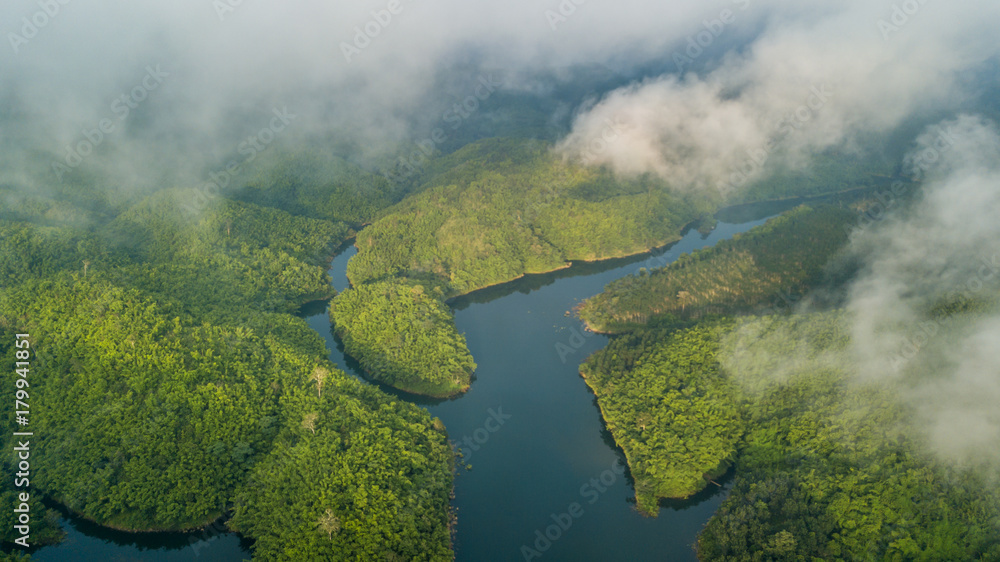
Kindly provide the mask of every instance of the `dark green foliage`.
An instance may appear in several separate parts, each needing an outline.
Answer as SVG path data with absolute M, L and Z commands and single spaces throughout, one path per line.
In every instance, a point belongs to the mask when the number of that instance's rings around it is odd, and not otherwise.
M 78 270 L 82 272 L 83 260 L 90 259 L 96 261 L 101 252 L 95 248 L 95 243 L 87 233 L 56 226 L 44 226 L 23 222 L 11 222 L 0 220 L 0 287 L 11 287 L 29 279 L 49 276 L 64 270 Z
M 855 560 L 977 560 L 1000 545 L 996 530 L 1000 522 L 999 498 L 975 475 L 949 469 L 923 454 L 905 430 L 910 414 L 893 388 L 853 382 L 841 367 L 851 364 L 844 351 L 846 336 L 842 318 L 835 315 L 814 315 L 800 318 L 751 320 L 736 331 L 720 353 L 732 353 L 730 346 L 752 334 L 752 353 L 732 359 L 729 373 L 746 392 L 744 406 L 748 431 L 739 453 L 735 488 L 699 539 L 699 556 L 704 560 L 781 560 L 822 559 Z M 797 353 L 801 359 L 789 368 L 788 355 Z
M 819 281 L 825 265 L 847 241 L 849 228 L 857 219 L 857 215 L 849 210 L 825 206 L 816 208 L 801 207 L 711 248 L 684 255 L 676 261 L 647 275 L 625 277 L 608 285 L 603 293 L 587 300 L 577 311 L 591 329 L 601 332 L 618 333 L 635 329 L 657 318 L 666 316 L 696 318 L 707 313 L 726 313 L 752 310 L 768 306 L 785 307 Z
M 171 530 L 196 527 L 218 517 L 238 482 L 267 445 L 267 432 L 257 421 L 279 416 L 278 398 L 271 386 L 304 385 L 305 374 L 312 366 L 305 357 L 296 357 L 276 340 L 243 329 L 193 325 L 189 319 L 165 317 L 152 302 L 131 291 L 91 283 L 62 280 L 29 284 L 2 307 L 5 314 L 19 313 L 21 329 L 29 333 L 45 359 L 35 375 L 34 404 L 40 448 L 46 451 L 39 459 L 37 485 L 66 506 L 98 522 L 119 528 Z
M 336 332 L 342 339 L 347 353 L 358 359 L 367 372 L 379 380 L 408 392 L 440 397 L 453 395 L 467 390 L 476 366 L 466 346 L 465 338 L 457 332 L 451 311 L 440 300 L 427 294 L 422 286 L 411 286 L 396 281 L 362 285 L 345 291 L 331 303 L 330 313 Z
M 233 190 L 231 197 L 238 200 L 283 210 L 295 215 L 336 222 L 342 222 L 355 227 L 371 221 L 379 211 L 397 200 L 399 195 L 392 184 L 383 177 L 366 171 L 336 156 L 326 156 L 307 150 L 293 154 L 285 152 L 266 153 L 244 175 L 242 186 Z
M 187 190 L 171 190 L 159 193 L 128 210 L 100 231 L 104 245 L 121 255 L 120 259 L 106 264 L 92 264 L 89 273 L 128 286 L 135 286 L 190 313 L 226 312 L 249 307 L 292 313 L 305 302 L 331 297 L 329 279 L 324 270 L 326 261 L 349 234 L 344 224 L 297 217 L 281 211 L 218 199 L 198 215 L 187 215 L 183 209 L 195 192 Z
M 388 401 L 383 395 L 352 381 L 324 391 L 329 400 L 299 402 L 285 401 L 292 424 L 283 429 L 273 449 L 255 468 L 238 496 L 236 512 L 230 524 L 236 531 L 255 537 L 255 556 L 265 560 L 405 560 L 438 561 L 450 560 L 449 501 L 453 455 L 444 433 L 436 430 L 425 412 L 409 404 Z
M 51 513 L 36 502 L 44 495 L 99 523 L 127 530 L 175 530 L 205 525 L 235 504 L 236 515 L 231 524 L 252 540 L 261 559 L 451 559 L 448 500 L 452 481 L 451 453 L 441 425 L 426 413 L 349 378 L 329 363 L 322 339 L 302 320 L 289 314 L 304 302 L 333 296 L 324 268 L 330 255 L 351 233 L 345 223 L 297 216 L 279 209 L 215 198 L 198 213 L 186 213 L 195 191 L 169 190 L 121 207 L 95 203 L 94 211 L 64 212 L 42 200 L 4 215 L 0 230 L 0 356 L 7 357 L 14 333 L 30 333 L 36 351 L 31 390 L 33 447 L 45 452 L 34 459 L 32 544 L 59 538 Z M 339 521 L 340 533 L 319 531 L 316 522 L 329 508 Z M 366 209 L 346 209 L 344 218 L 353 220 L 381 205 L 375 198 Z M 0 494 L 11 505 L 9 482 L 4 481 Z M 13 539 L 11 526 L 4 524 L 3 540 Z M 10 404 L 11 385 L 0 391 Z M 322 190 L 313 186 L 310 196 L 321 197 Z
M 616 342 L 583 365 L 582 370 L 589 385 L 599 397 L 599 403 L 608 429 L 626 453 L 634 480 L 639 507 L 644 512 L 656 514 L 658 498 L 685 498 L 699 491 L 728 469 L 743 431 L 735 395 L 728 382 L 719 373 L 717 357 L 718 338 L 732 323 L 704 324 L 688 331 L 679 331 L 643 350 L 641 359 L 633 363 L 618 358 L 617 354 L 623 346 Z

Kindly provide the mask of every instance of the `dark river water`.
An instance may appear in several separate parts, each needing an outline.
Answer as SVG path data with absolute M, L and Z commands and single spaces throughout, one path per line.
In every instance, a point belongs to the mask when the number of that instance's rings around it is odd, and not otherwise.
M 478 367 L 470 392 L 453 400 L 433 401 L 386 390 L 423 406 L 445 422 L 451 439 L 462 446 L 465 456 L 456 478 L 454 506 L 458 515 L 455 549 L 457 560 L 473 562 L 526 560 L 525 554 L 547 561 L 694 561 L 693 544 L 697 535 L 724 498 L 727 489 L 713 487 L 688 501 L 663 504 L 657 518 L 643 517 L 634 508 L 634 492 L 621 454 L 603 425 L 594 396 L 578 373 L 578 365 L 589 355 L 607 345 L 607 337 L 585 333 L 579 320 L 566 313 L 581 301 L 600 292 L 608 282 L 638 272 L 640 267 L 657 268 L 692 250 L 706 247 L 765 222 L 761 216 L 779 211 L 773 208 L 725 218 L 739 224 L 722 222 L 706 237 L 692 229 L 672 247 L 639 257 L 596 264 L 580 264 L 560 272 L 529 277 L 452 301 L 459 331 L 464 332 Z M 109 531 L 69 517 L 62 521 L 69 537 L 63 544 L 38 550 L 31 558 L 40 562 L 74 560 L 108 562 L 142 560 L 169 562 L 182 560 L 239 561 L 251 557 L 247 544 L 234 534 L 200 535 L 135 535 Z M 325 338 L 333 361 L 353 376 L 360 378 L 355 362 L 345 357 L 331 330 L 324 308 L 304 312 L 310 325 Z M 349 248 L 333 260 L 330 272 L 337 291 L 347 289 L 346 264 L 356 250 Z

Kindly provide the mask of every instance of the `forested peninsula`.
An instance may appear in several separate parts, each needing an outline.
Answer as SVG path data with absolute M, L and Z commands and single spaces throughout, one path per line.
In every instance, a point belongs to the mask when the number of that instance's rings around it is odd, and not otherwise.
M 819 281 L 823 268 L 837 251 L 842 248 L 857 220 L 857 212 L 835 206 L 822 206 L 817 208 L 801 207 L 769 221 L 745 234 L 739 234 L 710 248 L 687 254 L 669 265 L 638 276 L 627 276 L 609 285 L 604 292 L 584 302 L 577 312 L 591 330 L 604 333 L 620 333 L 630 331 L 654 321 L 697 318 L 706 315 L 749 311 L 789 305 L 800 298 L 807 289 Z
M 456 329 L 451 311 L 441 300 L 425 293 L 423 286 L 394 281 L 365 284 L 347 291 L 332 301 L 329 312 L 337 333 L 342 339 L 347 353 L 358 358 L 366 371 L 376 379 L 408 392 L 436 397 L 447 397 L 467 390 L 476 366 L 466 346 L 465 339 Z
M 533 274 L 545 273 L 569 267 L 574 262 L 591 262 L 636 255 L 677 241 L 685 227 L 711 216 L 726 200 L 721 192 L 675 190 L 664 180 L 650 174 L 632 178 L 622 177 L 602 168 L 582 167 L 557 156 L 548 142 L 492 138 L 474 142 L 448 155 L 432 158 L 409 187 L 410 195 L 384 211 L 356 236 L 357 255 L 348 263 L 348 275 L 354 287 L 383 282 L 401 282 L 445 302 L 456 297 Z M 797 292 L 815 271 L 829 247 L 808 248 L 800 244 L 796 255 L 769 256 L 758 245 L 742 243 L 738 251 L 728 247 L 719 251 L 727 258 L 713 260 L 711 267 L 732 268 L 770 271 L 769 285 L 760 295 L 754 290 L 730 296 L 751 305 L 780 290 Z M 869 172 L 882 169 L 877 158 L 864 159 L 833 172 L 837 164 L 849 160 L 832 153 L 820 158 L 822 173 L 810 175 L 786 172 L 740 196 L 749 201 L 803 193 L 815 194 L 835 180 L 863 186 L 876 182 Z M 456 370 L 444 366 L 436 373 L 412 363 L 404 376 L 369 346 L 354 344 L 347 349 L 379 380 L 408 391 L 436 395 L 462 392 L 461 383 L 448 390 L 439 383 Z M 373 330 L 361 326 L 381 322 L 405 341 L 414 342 L 429 355 L 444 349 L 458 349 L 450 362 L 464 362 L 465 350 L 455 337 L 414 333 L 419 323 L 410 323 L 410 329 L 387 318 L 379 321 L 367 314 L 365 322 L 349 322 L 342 314 L 332 316 L 339 334 L 345 341 L 360 342 Z M 628 324 L 609 307 L 594 302 L 584 313 L 594 329 L 611 331 Z M 634 316 L 671 311 L 672 287 L 657 287 L 652 303 L 628 312 Z M 790 224 L 777 225 L 789 239 L 803 232 L 802 226 L 807 220 L 833 221 L 835 216 L 785 218 Z M 704 264 L 692 264 L 690 275 L 709 274 Z M 679 306 L 684 316 L 692 294 L 687 294 Z M 609 301 L 621 301 L 617 293 L 611 293 Z
M 683 226 L 713 207 L 710 198 L 677 195 L 658 179 L 619 180 L 608 172 L 571 165 L 554 155 L 548 142 L 488 138 L 431 161 L 411 196 L 386 210 L 357 236 L 358 254 L 348 263 L 348 275 L 354 287 L 336 300 L 330 315 L 348 352 L 357 358 L 373 378 L 409 392 L 446 397 L 466 390 L 474 365 L 462 338 L 445 312 L 448 299 L 535 273 L 543 273 L 568 267 L 572 261 L 591 261 L 637 254 L 678 239 Z
M 698 538 L 697 555 L 703 561 L 915 559 L 996 560 L 1000 554 L 996 531 L 1000 518 L 1000 501 L 984 474 L 955 468 L 927 453 L 922 442 L 907 429 L 918 415 L 889 382 L 857 382 L 849 347 L 852 336 L 845 314 L 828 295 L 822 307 L 801 310 L 794 302 L 774 298 L 781 292 L 807 293 L 821 283 L 828 290 L 850 261 L 837 260 L 858 215 L 868 202 L 861 201 L 849 211 L 841 208 L 799 208 L 713 250 L 703 251 L 649 274 L 617 281 L 581 308 L 581 316 L 628 319 L 613 326 L 623 333 L 581 365 L 581 373 L 595 393 L 609 432 L 625 453 L 635 482 L 639 510 L 655 516 L 660 498 L 685 498 L 706 487 L 716 487 L 722 473 L 733 473 L 732 491 Z M 923 312 L 946 332 L 948 326 L 963 326 L 1000 307 L 1000 299 L 993 293 L 973 299 L 954 297 Z M 932 366 L 917 367 L 913 377 L 936 377 Z M 742 252 L 753 256 L 752 267 L 735 267 Z M 755 293 L 719 291 L 717 287 L 753 287 Z M 675 298 L 680 289 L 690 292 L 689 299 Z

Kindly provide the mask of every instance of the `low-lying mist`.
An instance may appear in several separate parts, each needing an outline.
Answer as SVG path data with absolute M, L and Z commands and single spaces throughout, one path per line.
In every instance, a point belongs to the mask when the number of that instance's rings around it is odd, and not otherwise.
M 917 147 L 908 158 L 912 174 L 925 178 L 914 200 L 905 205 L 889 200 L 882 203 L 891 209 L 881 221 L 859 222 L 844 253 L 860 268 L 847 286 L 840 311 L 818 310 L 814 301 L 803 302 L 787 322 L 746 323 L 729 335 L 721 362 L 748 391 L 760 392 L 803 376 L 827 372 L 839 373 L 864 396 L 864 388 L 880 389 L 863 408 L 885 408 L 885 391 L 909 412 L 905 426 L 886 428 L 887 435 L 906 435 L 944 463 L 957 468 L 974 468 L 991 481 L 1000 471 L 1000 357 L 996 352 L 1000 345 L 1000 224 L 996 220 L 1000 206 L 1000 135 L 995 124 L 980 117 L 966 115 L 934 126 L 918 139 Z M 837 329 L 818 338 L 797 324 L 814 315 L 829 315 Z
M 594 106 L 576 115 L 572 131 L 558 146 L 567 158 L 608 166 L 623 174 L 656 173 L 678 188 L 710 190 L 729 195 L 779 169 L 808 167 L 812 155 L 832 148 L 848 153 L 871 147 L 860 142 L 874 134 L 882 138 L 917 117 L 956 110 L 972 98 L 981 86 L 969 73 L 994 64 L 1000 48 L 989 31 L 1000 15 L 997 5 L 983 2 L 881 4 L 859 0 L 796 9 L 771 2 L 763 30 L 748 42 L 714 59 L 708 54 L 715 42 L 764 8 L 758 3 L 731 7 L 703 24 L 705 28 L 675 54 L 677 71 L 643 80 L 604 95 Z M 698 62 L 708 62 L 701 72 L 689 71 Z M 606 134 L 612 124 L 616 135 Z

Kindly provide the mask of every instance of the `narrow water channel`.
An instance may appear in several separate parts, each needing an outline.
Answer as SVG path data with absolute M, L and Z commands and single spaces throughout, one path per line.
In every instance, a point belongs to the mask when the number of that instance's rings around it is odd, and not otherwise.
M 692 230 L 670 248 L 652 255 L 595 264 L 582 264 L 552 274 L 531 276 L 506 285 L 481 291 L 453 301 L 458 329 L 465 334 L 478 368 L 470 392 L 445 402 L 423 399 L 385 389 L 404 398 L 420 403 L 446 424 L 451 439 L 462 446 L 464 458 L 456 479 L 456 497 L 453 503 L 458 513 L 456 560 L 472 562 L 523 560 L 522 547 L 533 549 L 545 560 L 586 561 L 695 560 L 693 544 L 698 533 L 724 498 L 725 489 L 713 488 L 687 501 L 666 503 L 657 518 L 642 517 L 634 508 L 634 491 L 627 475 L 616 474 L 615 465 L 624 466 L 625 459 L 604 427 L 594 396 L 578 373 L 579 363 L 608 343 L 606 337 L 585 332 L 579 320 L 567 314 L 579 302 L 602 291 L 610 281 L 671 262 L 681 254 L 712 245 L 765 222 L 761 219 L 735 224 L 721 222 L 707 237 Z M 356 377 L 363 378 L 332 335 L 327 315 L 322 311 L 308 318 L 310 325 L 326 338 L 332 360 Z M 346 263 L 356 251 L 352 248 L 335 259 L 330 272 L 338 291 L 347 288 Z M 564 517 L 575 502 L 581 509 Z
M 422 405 L 445 422 L 451 439 L 462 446 L 464 457 L 456 479 L 457 534 L 455 548 L 457 561 L 474 562 L 524 560 L 522 546 L 537 551 L 543 560 L 600 561 L 694 560 L 693 541 L 727 493 L 725 488 L 712 488 L 687 501 L 665 503 L 657 518 L 642 517 L 633 507 L 634 491 L 627 475 L 616 472 L 625 459 L 604 427 L 594 397 L 578 372 L 578 364 L 609 341 L 603 336 L 586 333 L 569 311 L 581 301 L 600 292 L 607 283 L 645 268 L 662 267 L 682 254 L 714 244 L 762 223 L 767 219 L 741 215 L 739 224 L 722 222 L 707 236 L 692 230 L 673 246 L 649 255 L 595 264 L 581 264 L 555 273 L 528 277 L 452 301 L 459 330 L 464 332 L 478 367 L 470 392 L 445 402 L 414 397 L 383 387 L 386 391 Z M 208 536 L 176 534 L 138 535 L 111 531 L 67 516 L 62 523 L 69 536 L 63 544 L 40 549 L 31 557 L 39 562 L 144 560 L 164 562 L 199 559 L 226 562 L 250 558 L 249 545 L 231 532 Z M 309 325 L 325 338 L 332 361 L 349 374 L 363 380 L 354 361 L 346 357 L 332 333 L 325 307 L 304 311 Z M 347 289 L 346 263 L 357 251 L 350 247 L 334 259 L 329 270 L 337 291 Z M 769 207 L 768 216 L 781 210 Z

